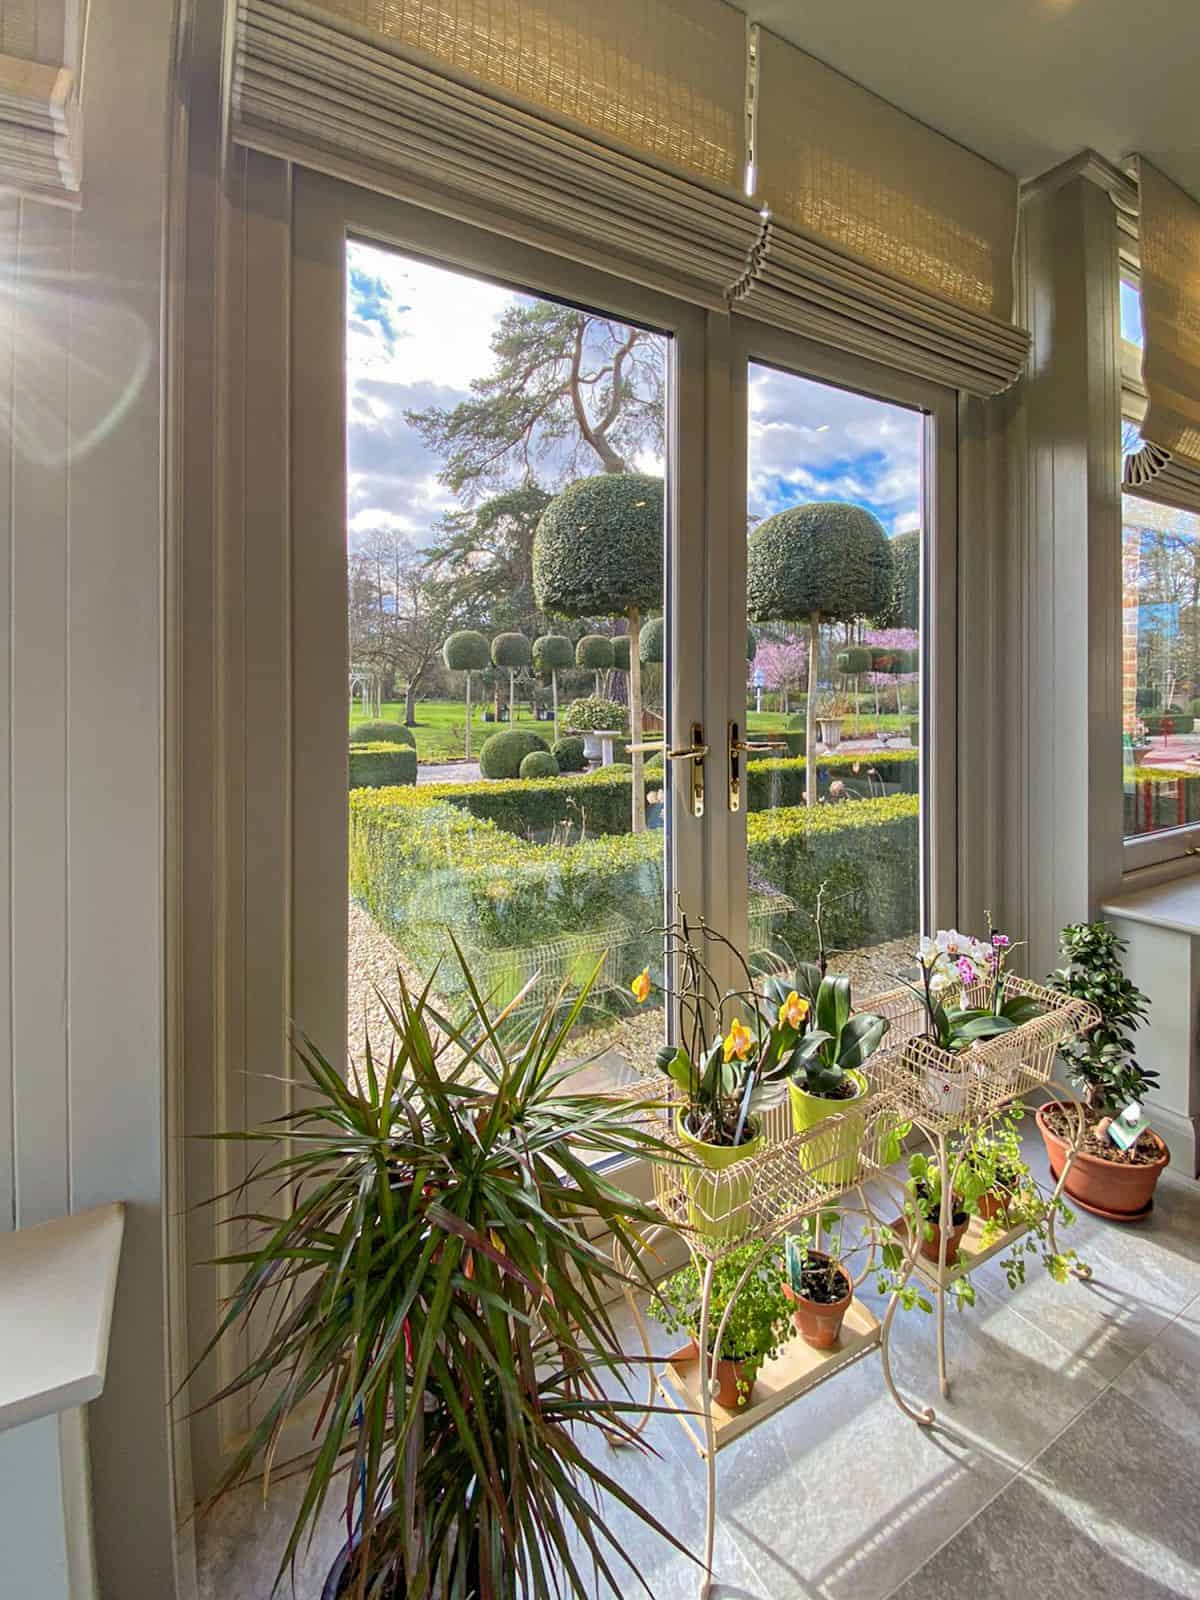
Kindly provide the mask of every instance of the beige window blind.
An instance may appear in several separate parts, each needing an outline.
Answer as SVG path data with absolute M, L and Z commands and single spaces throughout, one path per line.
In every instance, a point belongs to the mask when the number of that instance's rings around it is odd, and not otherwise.
M 741 276 L 762 226 L 758 211 L 740 191 L 745 160 L 745 18 L 718 0 L 608 0 L 590 6 L 567 0 L 239 0 L 233 83 L 233 136 L 238 141 L 710 306 L 720 308 Z
M 1142 379 L 1148 398 L 1142 433 L 1164 452 L 1200 468 L 1200 204 L 1144 159 L 1139 158 L 1141 295 L 1143 327 Z
M 317 0 L 322 9 L 361 26 L 367 32 L 415 50 L 490 87 L 706 179 L 740 191 L 745 175 L 745 16 L 720 0 Z
M 756 152 L 760 197 L 777 219 L 849 252 L 892 275 L 962 307 L 1007 321 L 1011 317 L 1017 200 L 1016 179 L 920 123 L 817 60 L 762 29 L 757 49 L 758 93 Z
M 754 147 L 759 199 L 770 209 L 770 227 L 740 294 L 737 310 L 984 397 L 999 392 L 1016 380 L 1028 352 L 1028 335 L 1011 324 L 1018 185 L 1014 178 L 921 124 L 798 49 L 760 28 L 756 43 L 757 107 Z

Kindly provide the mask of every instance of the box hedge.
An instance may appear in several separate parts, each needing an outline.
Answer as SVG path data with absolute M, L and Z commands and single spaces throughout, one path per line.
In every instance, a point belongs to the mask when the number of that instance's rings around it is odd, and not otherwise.
M 350 799 L 351 889 L 384 930 L 419 967 L 426 968 L 446 954 L 451 930 L 470 951 L 504 967 L 512 993 L 524 977 L 556 958 L 543 947 L 582 945 L 589 936 L 618 950 L 614 980 L 655 958 L 653 927 L 662 915 L 664 892 L 662 838 L 656 833 L 590 837 L 577 844 L 536 845 L 435 795 L 431 786 L 417 790 L 359 790 Z M 828 943 L 845 948 L 913 933 L 918 921 L 918 801 L 913 795 L 819 807 L 790 807 L 748 818 L 751 895 L 797 955 L 813 953 L 811 913 L 819 883 L 829 881 L 834 889 L 826 928 Z M 571 981 L 580 981 L 595 955 L 583 949 Z
M 587 764 L 583 737 L 576 735 L 567 735 L 555 741 L 552 746 L 552 751 L 562 774 L 586 772 Z
M 402 723 L 392 720 L 365 720 L 350 726 L 350 743 L 355 744 L 369 744 L 382 743 L 396 745 L 405 745 L 415 748 L 415 738 L 411 730 Z
M 521 763 L 526 756 L 535 751 L 547 752 L 549 747 L 544 739 L 530 732 L 513 729 L 492 734 L 485 741 L 480 751 L 480 768 L 484 778 L 491 780 L 514 779 L 518 777 Z
M 558 777 L 560 770 L 558 763 L 553 754 L 548 751 L 536 750 L 526 755 L 521 761 L 519 773 L 520 780 L 532 780 Z
M 1148 734 L 1154 736 L 1163 734 L 1167 723 L 1171 724 L 1169 732 L 1182 735 L 1193 731 L 1194 719 L 1191 714 L 1173 710 L 1168 712 L 1144 714 L 1143 722 Z
M 417 781 L 417 757 L 415 749 L 408 746 L 376 741 L 351 744 L 349 748 L 349 789 L 403 785 L 415 786 Z
M 1130 837 L 1200 822 L 1200 772 L 1194 769 L 1154 767 L 1138 767 L 1133 770 L 1131 783 L 1127 778 L 1124 796 L 1124 835 Z

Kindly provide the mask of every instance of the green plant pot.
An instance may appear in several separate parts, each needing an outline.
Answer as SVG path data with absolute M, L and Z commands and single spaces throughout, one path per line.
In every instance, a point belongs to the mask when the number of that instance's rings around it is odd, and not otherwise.
M 715 1175 L 710 1177 L 705 1172 L 685 1169 L 681 1175 L 682 1186 L 689 1197 L 688 1222 L 709 1239 L 725 1241 L 737 1238 L 748 1229 L 752 1173 L 727 1175 L 729 1169 L 759 1153 L 763 1143 L 761 1136 L 736 1146 L 715 1146 L 694 1138 L 683 1125 L 684 1107 L 676 1111 L 675 1126 L 679 1139 L 690 1155 Z
M 865 1125 L 863 1112 L 851 1110 L 867 1093 L 867 1078 L 858 1070 L 850 1069 L 847 1075 L 857 1084 L 858 1093 L 851 1099 L 836 1100 L 812 1095 L 792 1082 L 788 1084 L 794 1132 L 807 1133 L 832 1116 L 844 1113 L 844 1119 L 826 1135 L 808 1141 L 800 1147 L 799 1158 L 803 1169 L 831 1187 L 853 1184 L 857 1174 L 858 1152 Z

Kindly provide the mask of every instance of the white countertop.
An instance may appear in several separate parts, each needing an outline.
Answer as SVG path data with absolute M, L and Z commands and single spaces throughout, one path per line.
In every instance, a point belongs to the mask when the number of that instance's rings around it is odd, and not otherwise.
M 113 1203 L 87 1212 L 0 1235 L 0 1431 L 94 1400 L 103 1390 L 112 1311 L 124 1224 L 124 1205 Z
M 1145 923 L 1190 935 L 1200 936 L 1200 873 L 1116 896 L 1104 902 L 1101 908 L 1104 915 Z

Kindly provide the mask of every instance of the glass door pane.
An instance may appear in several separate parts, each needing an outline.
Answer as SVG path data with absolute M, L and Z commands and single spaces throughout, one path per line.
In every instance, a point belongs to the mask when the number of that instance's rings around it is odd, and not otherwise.
M 751 360 L 747 375 L 747 485 L 745 725 L 748 745 L 741 782 L 746 831 L 749 951 L 757 967 L 786 969 L 818 952 L 818 923 L 831 970 L 850 974 L 858 997 L 894 986 L 896 973 L 907 966 L 922 924 L 922 592 L 927 417 L 920 411 Z
M 350 803 L 349 1058 L 361 1060 L 366 1036 L 386 1053 L 388 1028 L 380 995 L 395 996 L 398 970 L 416 988 L 435 970 L 434 994 L 450 1007 L 466 998 L 455 942 L 482 992 L 533 1011 L 564 989 L 569 1000 L 598 965 L 578 1054 L 600 1058 L 588 1071 L 606 1082 L 627 1078 L 631 1054 L 653 1054 L 663 1039 L 662 1007 L 634 1007 L 630 979 L 658 957 L 668 881 L 670 808 L 661 747 L 669 725 L 666 565 L 673 343 L 669 333 L 353 239 L 346 245 L 348 714 Z

